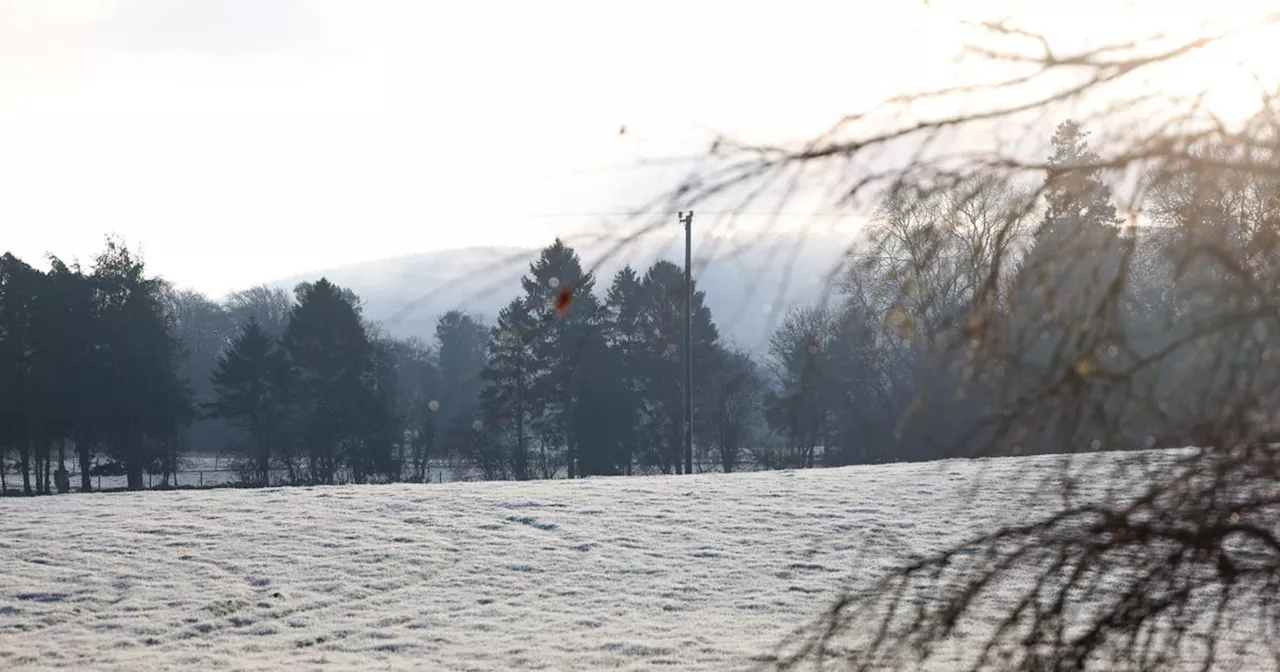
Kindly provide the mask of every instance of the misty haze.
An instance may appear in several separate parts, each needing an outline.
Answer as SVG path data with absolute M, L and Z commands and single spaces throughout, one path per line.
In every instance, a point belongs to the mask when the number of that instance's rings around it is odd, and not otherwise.
M 0 668 L 7 670 L 295 669 L 586 670 L 1280 670 L 1280 53 L 1280 14 L 1271 3 L 1079 2 L 1066 6 L 998 0 L 759 3 L 297 2 L 293 0 L 0 1 Z

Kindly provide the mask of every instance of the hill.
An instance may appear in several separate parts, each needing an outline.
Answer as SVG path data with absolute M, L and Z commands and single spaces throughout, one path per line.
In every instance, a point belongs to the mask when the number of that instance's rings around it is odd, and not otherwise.
M 381 322 L 396 336 L 418 336 L 430 340 L 437 315 L 458 307 L 492 318 L 519 291 L 519 279 L 539 250 L 498 246 L 436 251 L 322 269 L 268 283 L 288 288 L 304 280 L 314 280 L 322 276 L 353 290 L 366 301 L 365 316 Z M 695 282 L 706 295 L 722 337 L 751 350 L 763 348 L 775 325 L 789 307 L 820 300 L 828 277 L 851 242 L 849 235 L 810 233 L 800 234 L 772 234 L 749 238 L 695 238 Z M 597 266 L 597 291 L 602 297 L 615 273 L 627 263 L 641 271 L 660 258 L 683 264 L 682 237 L 647 237 L 634 242 L 612 255 L 612 241 L 574 245 L 586 266 Z

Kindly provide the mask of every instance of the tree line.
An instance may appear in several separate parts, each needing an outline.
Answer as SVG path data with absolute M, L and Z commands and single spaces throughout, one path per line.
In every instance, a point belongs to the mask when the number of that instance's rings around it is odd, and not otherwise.
M 682 472 L 684 277 L 678 265 L 660 260 L 642 273 L 624 267 L 601 293 L 572 247 L 557 239 L 531 263 L 516 297 L 490 323 L 460 310 L 438 317 L 434 339 L 394 338 L 362 316 L 359 297 L 323 279 L 288 292 L 263 286 L 234 294 L 220 303 L 146 275 L 141 259 L 113 240 L 86 271 L 53 259 L 43 273 L 7 254 L 0 261 L 0 460 L 21 475 L 25 492 L 66 491 L 69 458 L 87 491 L 95 457 L 102 455 L 126 474 L 129 488 L 141 488 L 144 473 L 175 474 L 183 451 L 232 451 L 245 484 L 426 481 L 431 459 L 461 461 L 484 480 Z M 1051 173 L 1043 184 L 1019 184 L 978 172 L 954 183 L 885 195 L 862 245 L 850 251 L 832 301 L 788 312 L 760 358 L 722 342 L 702 291 L 693 291 L 694 437 L 700 460 L 726 472 L 743 467 L 794 468 L 950 457 L 998 444 L 1016 454 L 1179 445 L 1195 438 L 1195 428 L 1168 418 L 1214 420 L 1217 376 L 1228 354 L 1178 348 L 1135 379 L 1171 397 L 1115 412 L 1108 375 L 1165 349 L 1172 324 L 1211 323 L 1216 309 L 1197 294 L 1205 283 L 1231 280 L 1229 271 L 1189 269 L 1178 260 L 1210 238 L 1242 253 L 1240 264 L 1258 264 L 1246 251 L 1267 248 L 1280 188 L 1261 179 L 1243 180 L 1192 168 L 1151 186 L 1150 225 L 1139 235 L 1121 221 L 1084 129 L 1067 120 L 1052 138 Z M 1060 402 L 1063 389 L 1076 391 L 1067 425 Z M 1082 322 L 1096 325 L 1087 341 L 1070 337 Z M 1184 426 L 1176 435 L 1157 435 L 1155 427 Z
M 146 474 L 175 477 L 185 452 L 229 452 L 244 485 L 427 480 L 430 460 L 461 462 L 482 479 L 681 472 L 683 272 L 671 262 L 658 262 L 641 275 L 629 267 L 618 273 L 603 298 L 573 249 L 558 240 L 544 250 L 521 282 L 523 292 L 502 310 L 493 324 L 461 310 L 438 317 L 433 341 L 394 337 L 363 317 L 359 296 L 324 279 L 298 285 L 292 294 L 264 285 L 233 294 L 221 303 L 147 275 L 143 261 L 119 241 L 109 240 L 88 271 L 53 258 L 45 273 L 8 254 L 0 260 L 0 474 L 20 474 L 23 493 L 68 492 L 71 470 L 79 471 L 79 490 L 89 491 L 93 473 L 124 473 L 129 489 L 142 488 Z M 757 410 L 751 401 L 761 381 L 749 356 L 721 345 L 702 292 L 694 292 L 694 353 L 702 374 L 696 386 L 699 443 L 714 444 L 722 469 L 737 467 Z
M 1224 431 L 1270 434 L 1273 421 L 1240 402 L 1275 404 L 1270 381 L 1280 380 L 1271 351 L 1276 314 L 1267 311 L 1266 289 L 1253 280 L 1274 264 L 1280 233 L 1280 181 L 1269 173 L 1232 170 L 1234 164 L 1271 165 L 1273 154 L 1220 142 L 1201 142 L 1186 160 L 1140 177 L 1145 195 L 1140 224 L 1119 217 L 1105 166 L 1079 125 L 1069 120 L 1057 127 L 1043 181 L 1021 180 L 979 169 L 939 184 L 898 188 L 882 198 L 865 241 L 850 252 L 831 303 L 793 311 L 773 337 L 770 352 L 781 396 L 766 404 L 769 425 L 784 434 L 795 455 L 808 466 L 815 446 L 824 446 L 827 465 L 974 456 L 1117 450 L 1220 444 Z

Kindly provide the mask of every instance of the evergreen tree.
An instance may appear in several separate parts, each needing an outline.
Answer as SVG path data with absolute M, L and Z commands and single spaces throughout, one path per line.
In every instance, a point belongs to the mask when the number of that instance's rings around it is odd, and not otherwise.
M 579 440 L 574 430 L 575 405 L 583 388 L 577 379 L 583 372 L 583 357 L 600 328 L 602 313 L 598 299 L 594 295 L 594 276 L 584 272 L 576 252 L 557 238 L 554 243 L 543 250 L 522 281 L 527 309 L 544 324 L 532 334 L 531 347 L 537 367 L 532 386 L 534 402 L 540 410 L 539 425 L 544 439 L 559 439 L 564 447 L 568 478 L 578 476 L 578 454 Z
M 573 415 L 570 419 L 574 436 L 578 446 L 578 471 L 581 476 L 625 474 L 630 468 L 631 443 L 634 439 L 634 426 L 637 413 L 625 375 L 626 364 L 608 347 L 601 331 L 590 333 L 582 355 L 581 373 L 575 379 Z
M 644 356 L 649 346 L 644 319 L 643 287 L 637 273 L 628 265 L 617 273 L 607 293 L 605 302 L 604 337 L 613 367 L 611 371 L 612 393 L 616 398 L 617 407 L 628 411 L 614 418 L 613 428 L 619 454 L 615 458 L 622 464 L 624 473 L 630 476 L 637 455 L 641 453 L 641 427 L 647 411 L 645 394 L 646 372 L 644 365 Z
M 1053 152 L 1047 162 L 1053 172 L 1049 175 L 1045 195 L 1047 207 L 1043 222 L 1036 232 L 1036 240 L 1063 240 L 1079 230 L 1096 229 L 1120 225 L 1110 188 L 1101 180 L 1100 156 L 1088 146 L 1088 134 L 1073 121 L 1068 120 L 1059 125 L 1052 140 Z
M 525 300 L 517 298 L 499 313 L 498 320 L 492 330 L 488 352 L 488 361 L 482 373 L 486 386 L 481 394 L 484 421 L 490 428 L 490 435 L 496 437 L 508 436 L 514 442 L 509 452 L 512 472 L 517 480 L 526 480 L 530 478 L 527 422 L 530 416 L 531 394 L 535 370 L 532 343 L 538 327 Z
M 389 339 L 386 344 L 394 362 L 395 384 L 393 399 L 393 414 L 399 421 L 396 437 L 398 463 L 403 467 L 409 466 L 409 479 L 418 482 L 426 482 L 428 473 L 428 458 L 438 450 L 436 419 L 439 406 L 440 374 L 434 353 L 420 340 L 412 337 L 407 339 Z
M 843 310 L 833 311 L 832 338 L 821 353 L 828 367 L 824 374 L 829 396 L 822 400 L 829 410 L 830 427 L 824 448 L 823 464 L 827 466 L 884 462 L 892 453 L 898 422 L 911 400 L 895 397 L 895 381 L 908 377 L 907 368 L 901 365 L 901 350 L 908 346 L 878 348 L 874 322 L 861 308 L 846 306 Z M 941 415 L 955 414 L 958 406 L 953 402 Z M 922 423 L 911 423 L 910 431 L 919 428 Z
M 1111 192 L 1102 179 L 1098 155 L 1088 147 L 1087 136 L 1074 122 L 1066 121 L 1055 132 L 1049 174 L 1045 185 L 1046 213 L 1034 235 L 1033 244 L 1013 279 L 1008 317 L 995 326 L 997 341 L 1015 363 L 998 401 L 1007 405 L 1017 399 L 1037 396 L 1046 378 L 1074 380 L 1070 388 L 1081 408 L 1105 408 L 1110 404 L 1095 395 L 1103 390 L 1077 375 L 1087 363 L 1099 361 L 1104 343 L 1121 342 L 1124 326 L 1122 286 L 1128 273 L 1133 237 L 1121 238 Z M 1052 426 L 1057 422 L 1025 409 L 1016 421 L 1033 427 L 1018 445 L 1022 452 L 1043 452 L 1063 443 L 1063 435 Z M 1089 325 L 1090 337 L 1086 340 L 1072 337 L 1083 323 Z M 1057 409 L 1036 409 L 1053 418 Z
M 648 270 L 641 284 L 641 319 L 645 335 L 645 345 L 637 355 L 637 364 L 644 372 L 644 392 L 650 408 L 644 419 L 642 444 L 650 448 L 646 459 L 666 473 L 680 473 L 683 467 L 684 363 L 684 315 L 685 285 L 683 270 L 669 261 L 659 261 Z M 695 281 L 692 301 L 694 384 L 695 415 L 700 415 L 699 401 L 709 398 L 706 389 L 712 382 L 708 370 L 698 368 L 714 362 L 719 345 L 718 334 L 709 309 L 705 305 L 705 293 L 698 290 Z
M 391 447 L 379 444 L 385 437 L 378 432 L 386 418 L 377 416 L 381 405 L 373 378 L 374 371 L 373 348 L 362 324 L 358 308 L 350 299 L 349 293 L 322 278 L 319 282 L 300 284 L 297 289 L 297 304 L 291 314 L 281 343 L 288 356 L 295 388 L 293 392 L 302 440 L 307 447 L 311 480 L 316 483 L 333 484 L 338 466 L 348 466 L 356 482 L 364 482 L 370 464 L 384 464 Z
M 480 373 L 485 368 L 490 330 L 477 316 L 454 310 L 441 315 L 437 321 L 436 330 L 440 383 L 436 406 L 434 423 L 437 433 L 437 443 L 448 453 L 455 444 L 445 438 L 468 436 L 478 411 L 481 393 L 485 386 Z
M 301 442 L 305 446 L 311 483 L 333 484 L 339 466 L 351 462 L 358 422 L 358 409 L 366 392 L 365 381 L 372 371 L 372 349 L 355 307 L 343 299 L 341 290 L 324 278 L 315 283 L 302 283 L 294 291 L 297 299 L 281 342 L 288 357 Z
M 59 492 L 66 492 L 69 488 L 67 461 L 67 442 L 72 442 L 78 456 L 82 491 L 90 490 L 89 471 L 93 455 L 94 433 L 100 422 L 97 411 L 102 390 L 101 369 L 96 344 L 98 326 L 95 301 L 92 284 L 78 268 L 69 267 L 56 257 L 52 257 L 33 325 L 42 355 L 39 359 L 37 380 L 42 389 L 42 403 L 51 413 L 50 436 L 58 441 L 58 462 L 57 477 Z
M 402 447 L 404 431 L 404 417 L 400 412 L 397 395 L 400 375 L 393 339 L 380 331 L 375 324 L 366 323 L 372 348 L 371 371 L 367 381 L 368 393 L 364 398 L 368 406 L 363 418 L 367 424 L 360 442 L 359 458 L 363 461 L 356 470 L 358 474 L 380 476 L 389 481 L 399 480 L 403 472 L 403 461 L 397 457 L 397 447 Z
M 209 416 L 229 420 L 244 429 L 248 433 L 250 446 L 249 454 L 256 483 L 270 485 L 270 470 L 287 409 L 289 373 L 284 355 L 252 315 L 248 322 L 226 352 L 217 359 L 210 383 L 216 397 L 205 405 Z
M 104 390 L 110 392 L 101 399 L 104 436 L 109 453 L 124 465 L 130 490 L 144 488 L 144 471 L 155 468 L 182 424 L 191 419 L 190 392 L 178 375 L 179 343 L 175 338 L 162 301 L 163 284 L 159 279 L 146 277 L 144 264 L 119 243 L 109 240 L 105 250 L 96 258 L 93 276 L 97 292 L 102 335 Z
M 32 351 L 37 346 L 32 331 L 32 321 L 38 289 L 38 272 L 11 254 L 0 255 L 0 382 L 0 451 L 16 450 L 23 481 L 23 493 L 32 494 L 31 471 L 32 446 L 35 412 L 34 401 L 35 380 L 32 373 Z
M 1110 249 L 1120 224 L 1110 188 L 1102 180 L 1099 155 L 1088 146 L 1088 135 L 1074 121 L 1068 120 L 1059 125 L 1052 140 L 1053 152 L 1047 162 L 1050 168 L 1044 191 L 1046 206 L 1043 218 L 1033 232 L 1031 249 L 1021 263 L 1015 284 L 1043 288 L 1040 293 L 1065 284 L 1074 291 L 1076 285 L 1088 281 L 1077 269 L 1083 269 L 1086 258 L 1104 253 Z

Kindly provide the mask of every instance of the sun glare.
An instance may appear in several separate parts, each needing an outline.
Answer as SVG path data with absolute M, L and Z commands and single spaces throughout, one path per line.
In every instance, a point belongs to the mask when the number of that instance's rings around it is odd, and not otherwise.
M 1189 95 L 1204 95 L 1205 106 L 1228 125 L 1239 125 L 1254 115 L 1262 108 L 1268 95 L 1275 95 L 1280 84 L 1280 22 L 1267 25 L 1242 25 L 1239 32 L 1171 67 L 1171 86 L 1180 86 Z
M 1266 93 L 1275 93 L 1280 86 L 1280 18 L 1276 17 L 1277 4 L 1272 0 L 1236 0 L 1214 3 L 1193 3 L 1176 0 L 1076 0 L 1068 10 L 1055 5 L 1004 0 L 940 0 L 931 4 L 936 14 L 949 20 L 968 22 L 1003 21 L 1034 34 L 1044 36 L 1058 58 L 1107 45 L 1138 43 L 1143 54 L 1229 31 L 1228 36 L 1204 48 L 1121 78 L 1112 90 L 1124 96 L 1150 94 L 1183 101 L 1199 99 L 1204 109 L 1230 127 L 1241 124 L 1260 110 Z M 1029 39 L 1022 46 L 1038 51 L 1039 44 Z M 1161 42 L 1149 42 L 1153 36 L 1162 36 Z M 1125 58 L 1124 52 L 1114 52 L 1115 58 Z

